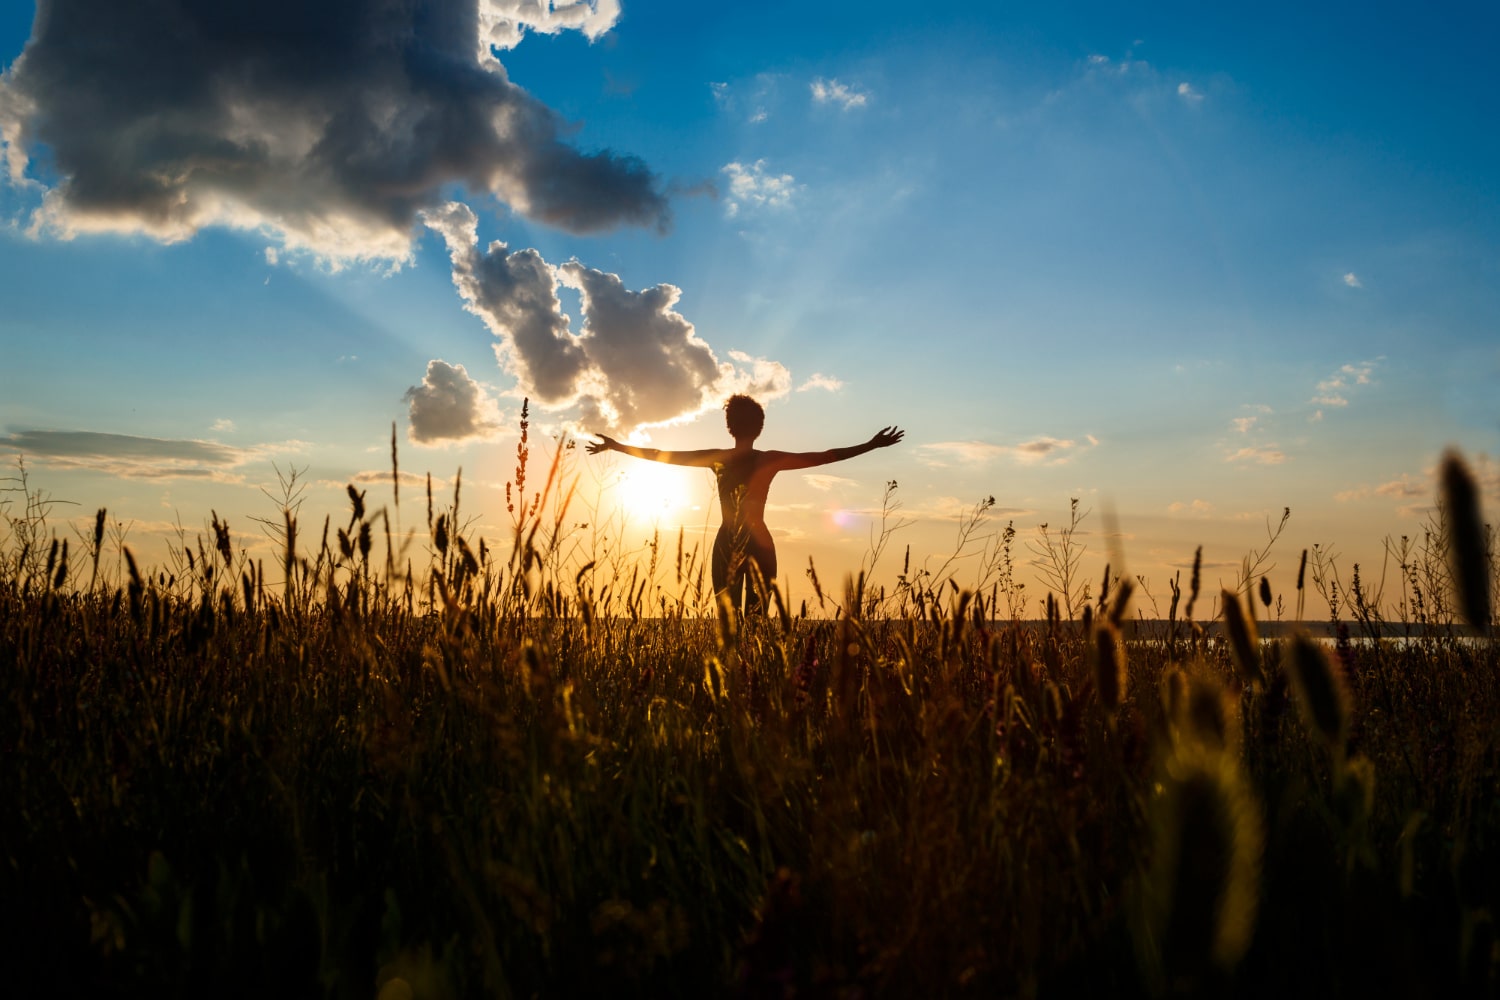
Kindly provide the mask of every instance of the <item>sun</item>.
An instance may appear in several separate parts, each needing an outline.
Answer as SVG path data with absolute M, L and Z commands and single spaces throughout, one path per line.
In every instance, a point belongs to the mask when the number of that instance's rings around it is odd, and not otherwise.
M 687 470 L 654 462 L 641 461 L 632 463 L 623 471 L 614 488 L 616 500 L 629 519 L 649 523 L 677 513 L 687 506 L 690 492 Z

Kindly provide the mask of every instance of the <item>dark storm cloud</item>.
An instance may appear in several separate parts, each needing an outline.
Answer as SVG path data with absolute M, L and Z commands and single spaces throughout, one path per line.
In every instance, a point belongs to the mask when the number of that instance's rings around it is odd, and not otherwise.
M 432 444 L 487 437 L 497 431 L 499 426 L 495 407 L 478 383 L 469 376 L 463 365 L 450 365 L 440 359 L 430 361 L 422 383 L 407 390 L 403 397 L 408 404 L 410 439 L 417 443 Z
M 255 4 L 200 0 L 121 3 L 116 0 L 40 0 L 32 38 L 0 82 L 0 127 L 12 176 L 19 180 L 31 156 L 48 157 L 60 180 L 47 194 L 35 224 L 65 235 L 90 229 L 144 231 L 162 240 L 184 239 L 208 224 L 272 229 L 290 245 L 335 257 L 406 258 L 417 211 L 438 203 L 439 190 L 456 183 L 494 196 L 534 219 L 578 234 L 626 224 L 666 227 L 669 209 L 655 177 L 640 160 L 609 151 L 581 152 L 561 140 L 564 127 L 554 112 L 510 81 L 488 46 L 518 41 L 529 6 L 501 0 L 266 0 Z M 534 31 L 578 26 L 593 36 L 614 22 L 600 4 L 563 6 L 575 24 L 532 18 Z
M 476 216 L 466 205 L 452 203 L 423 215 L 427 225 L 443 237 L 451 254 L 453 279 L 469 311 L 480 317 L 500 341 L 496 351 L 502 365 L 516 377 L 523 393 L 553 409 L 577 403 L 586 427 L 616 429 L 667 423 L 691 417 L 737 391 L 750 391 L 766 399 L 787 393 L 791 382 L 786 369 L 778 363 L 733 352 L 730 356 L 745 368 L 720 362 L 689 321 L 676 311 L 681 289 L 666 283 L 637 291 L 626 288 L 619 277 L 572 261 L 553 268 L 533 249 L 513 251 L 497 240 L 482 250 L 478 244 Z M 560 283 L 579 291 L 583 312 L 581 332 L 575 335 L 556 292 Z

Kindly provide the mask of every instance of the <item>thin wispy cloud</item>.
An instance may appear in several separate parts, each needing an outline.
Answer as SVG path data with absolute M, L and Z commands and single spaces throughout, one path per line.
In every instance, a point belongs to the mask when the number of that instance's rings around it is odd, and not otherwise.
M 663 283 L 637 291 L 626 288 L 618 275 L 590 268 L 575 260 L 553 267 L 534 249 L 511 251 L 500 241 L 479 248 L 476 216 L 466 205 L 455 203 L 423 216 L 428 226 L 443 237 L 449 250 L 453 281 L 468 311 L 479 317 L 497 337 L 496 357 L 533 401 L 552 410 L 577 405 L 585 427 L 614 431 L 684 421 L 717 404 L 733 391 L 751 391 L 765 399 L 789 392 L 790 376 L 780 363 L 736 353 L 730 355 L 741 366 L 721 361 L 675 308 L 682 290 Z M 560 284 L 578 292 L 582 308 L 582 329 L 575 333 L 557 295 Z
M 428 445 L 447 444 L 494 436 L 501 429 L 499 408 L 477 381 L 470 377 L 463 365 L 451 365 L 439 359 L 430 360 L 422 382 L 409 388 L 402 398 L 408 405 L 409 439 L 414 443 Z
M 242 482 L 243 476 L 235 471 L 252 462 L 283 454 L 294 454 L 306 448 L 304 442 L 294 441 L 238 448 L 209 440 L 160 438 L 80 430 L 19 430 L 0 435 L 0 451 L 18 452 L 50 468 L 93 471 L 122 478 L 143 480 L 200 479 L 230 483 Z
M 1230 463 L 1272 465 L 1283 464 L 1287 459 L 1285 453 L 1275 444 L 1243 447 L 1232 451 L 1226 456 L 1225 461 Z
M 1248 434 L 1257 423 L 1260 417 L 1251 415 L 1231 419 L 1231 427 L 1237 434 Z
M 746 207 L 761 209 L 783 209 L 789 206 L 801 186 L 797 184 L 793 175 L 768 173 L 765 166 L 766 161 L 762 159 L 747 165 L 736 161 L 725 165 L 721 171 L 729 178 L 729 187 L 725 199 L 725 212 L 730 217 L 735 217 Z
M 904 509 L 903 513 L 923 519 L 947 521 L 963 521 L 973 516 L 980 505 L 979 499 L 965 499 L 954 496 L 939 496 L 925 503 Z M 1028 508 L 988 505 L 987 514 L 993 518 L 1013 518 L 1029 516 L 1036 513 L 1035 509 Z M 878 508 L 871 508 L 860 512 L 876 518 L 882 513 Z
M 1176 501 L 1168 505 L 1167 509 L 1169 514 L 1188 517 L 1206 517 L 1212 514 L 1215 508 L 1213 503 L 1196 498 L 1189 502 Z
M 1080 452 L 1097 445 L 1097 439 L 1090 435 L 1081 443 L 1075 440 L 1050 437 L 1040 437 L 1016 445 L 1003 445 L 979 441 L 954 441 L 925 444 L 919 447 L 919 460 L 930 466 L 942 468 L 955 464 L 982 464 L 1001 458 L 1008 458 L 1019 464 L 1028 465 L 1042 464 L 1057 465 L 1068 463 Z
M 1349 287 L 1358 289 L 1363 287 L 1361 280 L 1354 272 L 1350 271 L 1345 273 L 1342 279 L 1345 285 Z
M 390 485 L 393 477 L 392 470 L 367 470 L 358 472 L 349 479 L 354 485 Z M 399 474 L 399 486 L 425 489 L 429 478 L 425 475 L 402 470 Z M 431 483 L 434 488 L 446 488 L 447 480 L 432 476 Z
M 1196 105 L 1201 103 L 1204 98 L 1202 93 L 1197 90 L 1188 82 L 1182 82 L 1178 84 L 1176 91 L 1179 97 L 1189 104 Z
M 817 78 L 810 85 L 810 91 L 815 104 L 834 104 L 846 111 L 866 106 L 869 98 L 868 93 L 859 91 L 834 78 L 827 79 Z
M 619 18 L 618 0 L 565 4 L 499 0 L 324 5 L 276 4 L 251 8 L 209 0 L 131 6 L 127 17 L 114 0 L 78 0 L 48 6 L 25 50 L 0 79 L 0 150 L 13 179 L 27 177 L 33 157 L 44 151 L 57 177 L 32 219 L 32 231 L 67 238 L 86 232 L 140 233 L 164 242 L 186 240 L 208 225 L 270 233 L 283 249 L 309 251 L 332 263 L 349 260 L 408 261 L 418 212 L 443 202 L 455 185 L 501 202 L 534 220 L 575 233 L 599 232 L 625 223 L 665 229 L 670 213 L 658 179 L 639 159 L 606 149 L 585 154 L 563 140 L 569 128 L 552 110 L 509 79 L 494 52 L 514 46 L 527 31 L 577 30 L 594 39 Z
M 210 430 L 216 432 L 232 432 L 236 429 L 234 421 L 226 418 L 221 418 L 215 420 L 210 427 Z
M 857 481 L 847 478 L 834 475 L 815 473 L 804 473 L 801 478 L 811 487 L 822 492 L 828 492 L 836 488 L 848 487 L 857 485 Z
M 1429 479 L 1413 477 L 1408 474 L 1404 474 L 1396 479 L 1378 485 L 1374 491 L 1376 495 L 1398 499 L 1408 499 L 1429 496 L 1433 487 Z
M 797 392 L 804 392 L 814 390 L 823 390 L 831 392 L 836 392 L 842 389 L 845 383 L 840 379 L 820 373 L 815 373 L 797 387 Z

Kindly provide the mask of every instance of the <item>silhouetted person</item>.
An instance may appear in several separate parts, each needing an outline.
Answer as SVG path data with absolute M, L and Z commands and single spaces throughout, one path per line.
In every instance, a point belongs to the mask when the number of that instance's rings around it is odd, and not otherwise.
M 779 472 L 803 469 L 845 460 L 899 442 L 905 433 L 894 426 L 884 428 L 862 444 L 816 452 L 759 451 L 752 447 L 764 427 L 764 409 L 753 398 L 736 394 L 725 403 L 727 429 L 736 442 L 733 448 L 673 452 L 624 444 L 604 435 L 587 446 L 590 455 L 612 450 L 640 458 L 682 466 L 712 468 L 716 476 L 722 522 L 713 546 L 711 568 L 716 594 L 728 590 L 736 609 L 744 600 L 750 562 L 754 563 L 765 583 L 774 580 L 777 574 L 776 551 L 763 517 L 771 480 Z M 752 613 L 764 612 L 766 595 L 751 587 L 746 609 Z

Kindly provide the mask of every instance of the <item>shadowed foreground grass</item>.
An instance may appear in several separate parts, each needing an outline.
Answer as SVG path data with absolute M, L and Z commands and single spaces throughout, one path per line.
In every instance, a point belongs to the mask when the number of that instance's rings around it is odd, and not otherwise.
M 952 586 L 874 603 L 852 581 L 832 620 L 728 615 L 605 616 L 590 575 L 551 576 L 522 527 L 508 569 L 431 517 L 430 610 L 412 596 L 412 576 L 373 571 L 369 527 L 358 499 L 350 527 L 316 556 L 300 556 L 294 518 L 285 519 L 292 587 L 273 594 L 217 522 L 184 579 L 132 570 L 122 585 L 11 549 L 0 562 L 0 903 L 7 981 L 26 992 L 80 989 L 92 995 L 415 997 L 620 995 L 741 996 L 1094 995 L 1493 995 L 1496 988 L 1495 916 L 1500 905 L 1500 656 L 1495 643 L 1438 632 L 1417 642 L 1258 642 L 1251 603 L 1226 592 L 1226 641 L 1185 622 L 1150 629 L 1128 620 L 1128 587 L 1107 588 L 1079 622 L 997 623 L 994 602 Z

